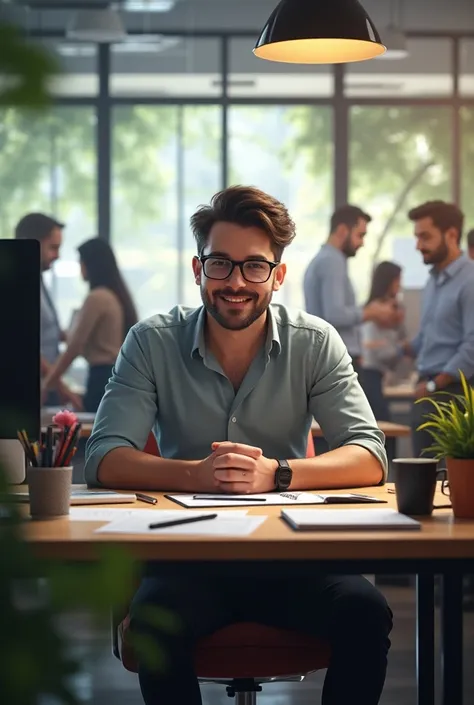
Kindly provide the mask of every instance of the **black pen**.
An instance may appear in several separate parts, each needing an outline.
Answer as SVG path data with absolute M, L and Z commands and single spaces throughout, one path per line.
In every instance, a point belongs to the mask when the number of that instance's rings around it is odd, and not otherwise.
M 212 501 L 234 501 L 241 502 L 239 501 L 260 502 L 265 502 L 267 498 L 244 497 L 222 496 L 208 496 L 197 495 L 193 496 L 193 500 Z
M 217 518 L 219 514 L 210 514 L 206 515 L 194 516 L 181 519 L 166 521 L 150 524 L 148 528 L 151 529 L 155 529 L 171 527 L 185 524 L 190 523 L 209 520 Z
M 153 504 L 157 504 L 158 500 L 156 498 L 143 494 L 139 493 L 135 493 L 137 499 L 146 503 Z

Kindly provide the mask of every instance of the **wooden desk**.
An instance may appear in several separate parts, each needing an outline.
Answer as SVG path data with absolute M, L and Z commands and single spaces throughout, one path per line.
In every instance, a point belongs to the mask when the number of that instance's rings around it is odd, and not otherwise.
M 287 560 L 348 561 L 355 560 L 400 561 L 461 559 L 474 560 L 474 522 L 455 522 L 450 510 L 437 510 L 433 517 L 423 520 L 423 531 L 408 532 L 404 531 L 294 532 L 280 517 L 281 506 L 247 507 L 249 514 L 268 515 L 266 522 L 250 536 L 243 539 L 174 536 L 166 535 L 130 535 L 94 534 L 94 530 L 104 522 L 75 522 L 67 518 L 53 521 L 27 522 L 24 528 L 25 537 L 31 544 L 36 554 L 41 558 L 82 561 L 98 560 L 98 549 L 105 544 L 123 545 L 136 558 L 142 560 L 186 561 L 257 560 Z M 159 493 L 148 492 L 159 499 L 156 507 L 143 503 L 116 505 L 104 505 L 159 511 L 163 509 L 183 509 Z M 387 487 L 374 487 L 362 491 L 385 499 L 388 507 L 396 507 L 395 495 L 387 493 Z M 382 505 L 355 505 L 355 508 L 376 508 Z M 446 498 L 439 493 L 438 504 L 446 504 Z M 321 511 L 330 511 L 330 507 L 319 507 Z
M 387 455 L 389 462 L 389 469 L 393 459 L 397 456 L 397 439 L 410 436 L 411 430 L 409 426 L 390 422 L 378 421 L 378 425 L 385 435 L 385 444 Z M 317 422 L 313 422 L 312 429 L 313 437 L 315 441 L 315 447 L 317 454 L 326 453 L 329 449 L 326 441 L 323 436 L 321 428 Z
M 296 565 L 309 569 L 311 561 L 327 572 L 362 573 L 417 574 L 417 663 L 418 705 L 434 705 L 435 659 L 434 626 L 434 575 L 443 576 L 443 596 L 441 629 L 443 688 L 443 705 L 463 705 L 462 654 L 462 578 L 464 573 L 474 573 L 474 521 L 455 521 L 450 510 L 435 510 L 433 517 L 423 519 L 422 531 L 352 531 L 295 533 L 279 518 L 280 507 L 248 507 L 249 514 L 269 515 L 264 524 L 250 536 L 242 539 L 156 535 L 126 535 L 94 534 L 94 530 L 104 522 L 75 522 L 68 519 L 24 523 L 24 535 L 37 557 L 66 561 L 93 561 L 99 559 L 99 549 L 107 545 L 118 545 L 126 549 L 137 559 L 167 562 L 200 562 L 202 569 L 206 569 L 205 562 L 226 561 L 280 561 L 282 572 L 293 570 Z M 364 491 L 387 499 L 387 506 L 395 506 L 395 498 L 384 486 Z M 180 507 L 165 499 L 161 493 L 155 493 L 159 503 L 154 509 L 158 516 L 161 509 Z M 444 504 L 447 500 L 438 492 L 435 503 Z M 137 502 L 136 507 L 149 510 L 151 506 Z M 358 505 L 370 509 L 381 505 Z M 330 511 L 330 507 L 319 507 L 318 511 Z M 128 509 L 133 505 L 121 505 Z

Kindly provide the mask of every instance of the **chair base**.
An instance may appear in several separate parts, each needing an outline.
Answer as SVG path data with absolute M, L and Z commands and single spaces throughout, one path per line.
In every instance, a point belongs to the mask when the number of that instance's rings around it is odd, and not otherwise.
M 280 682 L 301 682 L 306 679 L 304 675 L 296 676 L 259 678 L 254 679 L 250 678 L 222 679 L 218 678 L 199 678 L 200 684 L 212 683 L 226 686 L 226 691 L 229 698 L 235 698 L 235 705 L 256 705 L 257 701 L 257 693 L 262 692 L 262 684 Z
M 254 680 L 250 679 L 235 679 L 231 684 L 226 687 L 226 691 L 229 698 L 235 698 L 235 705 L 256 705 L 257 693 L 262 691 L 262 687 Z

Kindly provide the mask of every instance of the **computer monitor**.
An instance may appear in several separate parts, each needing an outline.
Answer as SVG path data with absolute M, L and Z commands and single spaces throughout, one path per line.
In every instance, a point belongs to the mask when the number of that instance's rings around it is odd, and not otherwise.
M 30 439 L 38 439 L 40 431 L 41 398 L 40 381 L 40 283 L 41 271 L 39 242 L 35 240 L 18 240 L 0 239 L 0 462 L 10 483 L 22 483 L 25 478 L 25 459 L 23 450 L 17 438 L 17 429 L 25 429 Z

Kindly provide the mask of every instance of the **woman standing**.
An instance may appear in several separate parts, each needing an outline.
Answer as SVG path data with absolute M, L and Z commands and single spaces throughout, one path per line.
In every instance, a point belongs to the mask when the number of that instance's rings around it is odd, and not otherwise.
M 394 328 L 384 328 L 373 322 L 366 322 L 362 329 L 362 360 L 361 383 L 377 421 L 390 421 L 390 414 L 388 404 L 383 392 L 383 381 L 387 372 L 393 370 L 403 355 L 403 344 L 406 338 L 404 323 L 404 312 L 398 301 L 398 297 L 401 286 L 401 267 L 394 263 L 386 261 L 379 264 L 374 270 L 368 304 L 373 301 L 392 302 L 394 307 L 398 310 L 398 325 Z
M 84 411 L 96 412 L 111 374 L 112 369 L 122 344 L 128 331 L 137 321 L 137 314 L 133 301 L 119 269 L 113 252 L 109 244 L 101 238 L 94 238 L 85 242 L 78 248 L 82 276 L 89 284 L 90 291 L 82 307 L 76 316 L 68 341 L 68 347 L 52 367 L 43 384 L 44 390 L 54 388 L 64 373 L 78 356 L 82 355 L 89 364 L 89 368 L 86 391 L 83 401 Z

